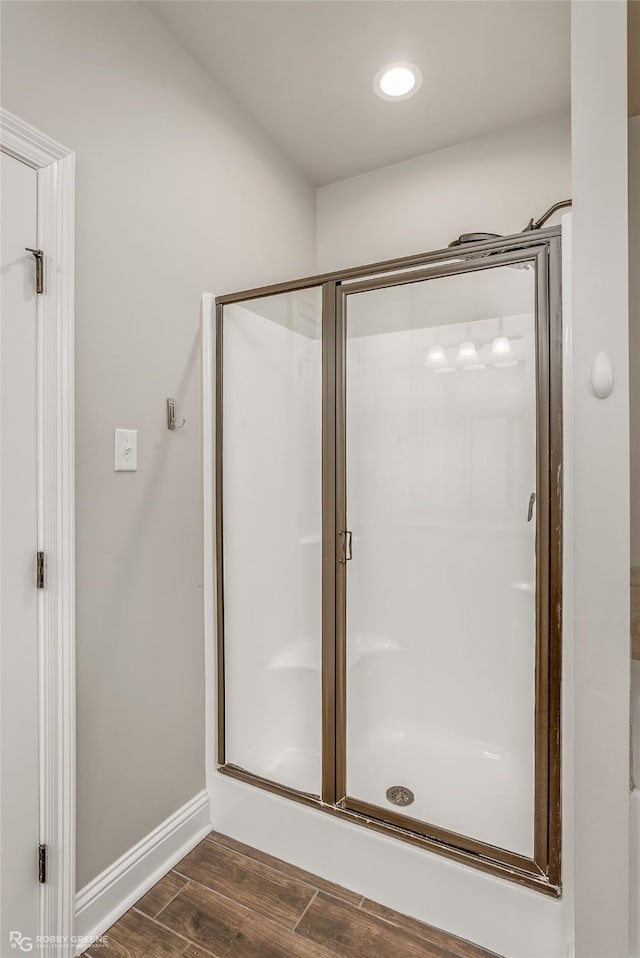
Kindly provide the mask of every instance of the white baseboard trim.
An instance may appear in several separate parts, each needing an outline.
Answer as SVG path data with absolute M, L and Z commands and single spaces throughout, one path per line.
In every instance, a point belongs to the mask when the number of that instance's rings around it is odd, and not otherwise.
M 76 896 L 76 911 L 75 934 L 79 939 L 87 939 L 87 944 L 78 948 L 77 954 L 81 954 L 89 945 L 90 938 L 100 936 L 212 829 L 208 795 L 204 789 L 173 814 L 78 892 Z

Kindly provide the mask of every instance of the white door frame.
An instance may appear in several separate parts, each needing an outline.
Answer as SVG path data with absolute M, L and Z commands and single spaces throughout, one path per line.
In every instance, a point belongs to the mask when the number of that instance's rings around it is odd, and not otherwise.
M 75 880 L 75 534 L 74 507 L 74 153 L 0 107 L 0 149 L 38 171 L 38 247 L 44 251 L 44 293 L 37 296 L 37 367 L 38 549 L 46 554 L 47 572 L 46 587 L 38 592 L 40 841 L 48 846 L 48 881 L 41 886 L 40 935 L 63 936 L 67 947 L 42 946 L 40 956 L 64 958 L 73 954 Z

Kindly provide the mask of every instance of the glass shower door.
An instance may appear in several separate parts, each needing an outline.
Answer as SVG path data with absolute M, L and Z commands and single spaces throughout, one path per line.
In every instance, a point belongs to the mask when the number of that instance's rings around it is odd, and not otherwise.
M 536 567 L 536 545 L 548 536 L 548 479 L 538 464 L 548 454 L 548 392 L 537 387 L 548 360 L 547 324 L 537 322 L 545 261 L 520 254 L 510 263 L 449 264 L 439 270 L 352 284 L 343 288 L 338 315 L 343 387 L 338 442 L 338 475 L 345 477 L 339 497 L 338 650 L 341 727 L 338 731 L 338 796 L 345 807 L 475 851 L 492 845 L 512 864 L 536 859 L 534 832 L 537 803 L 546 792 L 546 753 L 539 748 L 541 715 L 536 706 L 536 661 L 542 650 L 537 623 L 545 620 L 548 601 L 545 570 Z
M 219 570 L 223 587 L 218 594 L 222 641 L 217 655 L 225 670 L 219 674 L 219 762 L 276 785 L 319 797 L 321 790 L 321 677 L 322 625 L 321 610 L 322 488 L 322 288 L 313 287 L 226 304 L 218 323 L 219 408 L 225 427 L 219 422 Z

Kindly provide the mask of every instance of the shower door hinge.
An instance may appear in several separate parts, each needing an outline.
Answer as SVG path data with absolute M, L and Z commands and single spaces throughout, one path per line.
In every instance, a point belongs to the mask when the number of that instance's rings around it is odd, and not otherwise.
M 42 249 L 29 248 L 25 248 L 26 251 L 31 252 L 34 257 L 36 270 L 35 281 L 36 293 L 41 295 L 44 291 L 44 253 Z
M 46 844 L 40 844 L 38 848 L 38 880 L 40 884 L 46 883 L 47 879 L 48 848 Z
M 44 589 L 46 584 L 46 556 L 44 551 L 37 552 L 36 577 L 36 585 L 37 589 Z

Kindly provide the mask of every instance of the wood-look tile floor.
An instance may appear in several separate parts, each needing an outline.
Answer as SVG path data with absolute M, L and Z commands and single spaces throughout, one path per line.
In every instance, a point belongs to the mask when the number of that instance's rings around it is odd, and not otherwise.
M 496 958 L 488 951 L 445 932 L 398 913 L 350 891 L 213 831 L 106 932 L 107 944 L 95 945 L 86 953 L 89 958 L 291 958 Z

